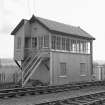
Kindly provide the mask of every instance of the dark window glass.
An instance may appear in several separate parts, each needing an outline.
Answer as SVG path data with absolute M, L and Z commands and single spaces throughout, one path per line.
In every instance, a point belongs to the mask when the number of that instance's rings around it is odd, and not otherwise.
M 69 45 L 70 41 L 69 39 L 66 39 L 66 50 L 69 51 L 70 51 L 70 43 Z
M 56 49 L 56 36 L 52 36 L 52 49 Z
M 66 63 L 60 63 L 60 70 L 61 70 L 60 74 L 62 75 L 66 75 L 66 70 L 67 72 L 66 67 Z
M 57 41 L 57 49 L 62 49 L 60 48 L 61 44 L 61 37 L 58 36 L 56 39 Z
M 46 35 L 44 37 L 44 47 L 47 48 L 49 47 L 49 37 L 50 36 Z
M 87 71 L 86 64 L 86 63 L 80 63 L 80 75 L 86 75 L 86 69 Z
M 32 40 L 32 48 L 36 48 L 37 46 L 37 37 L 33 37 Z
M 40 50 L 43 46 L 43 36 L 39 36 L 39 48 Z
M 30 48 L 31 46 L 31 38 L 29 37 L 25 37 L 25 48 Z
M 62 38 L 62 50 L 65 50 L 66 48 L 66 39 L 64 38 Z

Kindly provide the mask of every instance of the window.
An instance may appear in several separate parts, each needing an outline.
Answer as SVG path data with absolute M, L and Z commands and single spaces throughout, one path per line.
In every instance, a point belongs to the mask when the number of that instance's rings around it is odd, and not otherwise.
M 57 36 L 59 37 L 56 37 L 57 43 L 57 48 L 58 50 L 61 49 L 61 45 L 60 47 L 61 43 L 61 37 Z
M 65 41 L 66 43 L 66 39 L 64 38 L 62 38 L 62 50 L 65 50 L 66 45 Z
M 67 37 L 66 42 L 66 50 L 69 51 L 70 51 L 70 43 L 69 45 L 70 41 Z
M 72 51 L 75 52 L 76 52 L 76 40 L 73 40 L 72 43 Z
M 36 48 L 37 46 L 37 37 L 33 37 L 32 40 L 32 48 Z
M 60 63 L 60 71 L 61 69 L 60 74 L 62 76 L 66 75 L 66 70 L 67 72 L 66 67 L 66 63 Z
M 44 37 L 44 47 L 47 48 L 49 47 L 49 37 L 50 36 L 46 35 Z
M 84 40 L 83 45 L 83 52 L 86 53 L 86 42 Z
M 80 51 L 80 41 L 78 39 L 77 44 L 77 53 L 81 52 Z
M 52 36 L 52 49 L 56 49 L 56 36 Z
M 25 48 L 30 48 L 31 46 L 31 38 L 29 37 L 25 37 Z
M 17 49 L 20 49 L 21 47 L 21 37 L 17 37 Z
M 60 36 L 54 35 L 56 36 L 52 36 L 51 39 L 51 48 L 55 50 L 67 51 L 68 53 L 68 51 L 74 53 L 89 54 L 90 54 L 90 46 L 91 48 L 90 42 L 83 39 L 72 39 L 74 38 L 70 39 L 71 38 L 67 37 L 62 36 L 64 35 Z M 47 39 L 48 38 L 44 38 L 44 46 L 46 46 L 46 47 L 50 45 L 46 45 L 49 43 L 49 38 Z
M 86 64 L 86 63 L 80 63 L 80 75 L 86 75 L 86 69 L 87 71 Z
M 43 36 L 39 36 L 38 39 L 39 37 L 39 49 L 43 48 Z
M 80 41 L 80 53 L 83 53 L 83 41 Z
M 88 44 L 88 54 L 90 54 L 90 42 L 86 43 Z

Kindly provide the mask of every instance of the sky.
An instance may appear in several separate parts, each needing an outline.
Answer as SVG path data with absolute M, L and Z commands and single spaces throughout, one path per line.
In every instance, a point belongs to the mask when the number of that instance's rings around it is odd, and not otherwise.
M 10 35 L 11 31 L 15 28 L 15 26 L 24 18 L 29 20 L 33 13 L 36 16 L 42 17 L 44 18 L 53 20 L 67 24 L 69 24 L 75 26 L 79 26 L 94 37 L 97 39 L 93 42 L 93 59 L 96 60 L 103 60 L 105 61 L 105 20 L 105 0 L 0 0 L 0 50 L 0 58 L 13 58 L 14 50 L 14 36 Z

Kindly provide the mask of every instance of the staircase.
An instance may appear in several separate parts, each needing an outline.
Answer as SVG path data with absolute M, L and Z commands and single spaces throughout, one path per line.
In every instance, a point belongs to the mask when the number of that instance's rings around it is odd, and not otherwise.
M 38 54 L 34 55 L 30 55 L 24 62 L 22 66 L 22 86 L 23 88 L 33 73 L 33 71 L 34 73 L 36 69 L 37 69 L 41 62 L 43 58 L 41 55 L 42 54 Z

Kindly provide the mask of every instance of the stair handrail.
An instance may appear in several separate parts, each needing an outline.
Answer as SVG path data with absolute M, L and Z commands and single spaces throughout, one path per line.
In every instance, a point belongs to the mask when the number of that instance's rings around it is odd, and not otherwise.
M 34 63 L 36 63 L 36 62 L 40 57 L 38 53 L 32 60 L 30 64 L 31 67 L 33 64 Z M 28 66 L 26 69 L 28 69 L 30 67 Z M 23 71 L 23 73 L 24 71 L 26 75 L 26 72 L 25 71 L 27 70 Z M 36 58 L 36 61 L 34 62 L 32 62 L 35 60 Z
M 36 55 L 33 54 L 29 57 L 31 57 L 30 63 L 29 61 L 28 64 L 21 70 L 23 71 L 28 67 L 36 56 Z
M 32 69 L 37 63 L 38 65 L 37 64 L 36 69 L 41 62 L 42 60 L 40 56 L 35 63 L 31 68 L 29 72 L 28 71 L 26 75 L 25 73 L 23 84 L 24 82 L 23 86 L 27 80 L 27 78 L 30 74 L 30 71 L 31 73 L 33 69 Z
M 21 66 L 21 67 L 25 67 L 24 66 L 26 62 L 31 56 L 32 59 L 35 54 L 36 53 L 37 55 L 37 52 L 35 52 L 35 53 L 33 53 L 29 54 L 29 55 L 25 60 Z
M 38 55 L 34 55 L 34 58 L 33 56 L 30 62 L 29 62 L 27 66 L 23 69 L 23 74 L 27 72 L 26 71 L 30 68 L 28 67 L 32 66 L 32 62 L 34 61 L 37 56 Z
M 21 67 L 25 67 L 24 66 L 27 61 L 32 55 L 30 54 L 25 60 L 22 65 Z
M 41 56 L 38 56 L 37 60 L 33 63 L 30 69 L 26 72 L 25 73 L 23 76 L 23 78 L 30 72 L 32 71 L 33 66 L 35 66 L 37 62 L 41 59 Z

